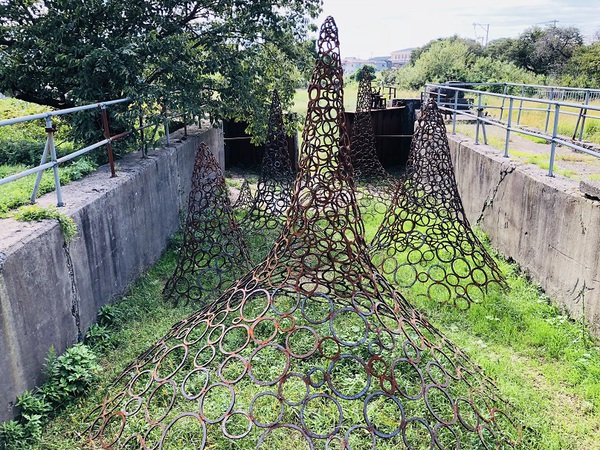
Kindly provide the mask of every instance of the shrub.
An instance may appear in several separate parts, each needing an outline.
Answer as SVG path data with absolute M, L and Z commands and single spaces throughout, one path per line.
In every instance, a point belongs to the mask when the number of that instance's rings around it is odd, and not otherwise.
M 66 350 L 64 354 L 55 358 L 49 358 L 47 369 L 48 379 L 41 389 L 42 394 L 53 404 L 58 405 L 62 405 L 71 399 L 81 395 L 99 378 L 99 373 L 102 369 L 98 363 L 96 355 L 84 344 L 80 343 Z

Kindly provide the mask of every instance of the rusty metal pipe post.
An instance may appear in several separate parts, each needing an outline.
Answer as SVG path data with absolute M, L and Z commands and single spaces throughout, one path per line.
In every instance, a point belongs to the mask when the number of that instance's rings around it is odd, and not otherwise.
M 108 116 L 106 108 L 106 105 L 102 104 L 101 106 L 102 116 L 104 131 L 105 136 L 108 141 L 107 146 L 109 162 L 111 173 L 111 178 L 117 176 L 116 174 L 111 139 L 108 120 Z

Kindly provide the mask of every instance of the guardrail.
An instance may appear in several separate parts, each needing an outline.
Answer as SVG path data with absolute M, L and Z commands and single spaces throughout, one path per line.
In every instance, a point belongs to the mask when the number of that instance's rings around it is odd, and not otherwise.
M 119 104 L 132 102 L 130 97 L 114 100 L 71 108 L 15 118 L 0 120 L 0 127 L 41 119 L 45 119 L 45 131 L 47 135 L 46 141 L 39 165 L 4 178 L 0 179 L 0 185 L 8 184 L 21 178 L 37 173 L 37 176 L 30 199 L 31 203 L 35 203 L 43 172 L 48 169 L 53 169 L 55 190 L 57 198 L 57 206 L 64 206 L 58 169 L 59 165 L 91 151 L 106 145 L 111 173 L 111 177 L 115 177 L 116 173 L 112 148 L 112 142 L 130 135 L 136 132 L 140 132 L 142 144 L 142 152 L 145 157 L 146 149 L 144 142 L 144 130 L 154 123 L 143 124 L 143 119 L 140 115 L 140 126 L 129 131 L 111 136 L 108 120 L 107 107 Z M 54 140 L 55 127 L 51 118 L 97 108 L 101 110 L 102 123 L 105 139 L 58 158 Z M 167 146 L 170 142 L 169 120 L 178 117 L 183 117 L 186 124 L 186 114 L 181 114 L 164 118 L 163 122 Z
M 483 132 L 484 141 L 487 145 L 487 138 L 485 128 L 486 124 L 506 129 L 504 156 L 509 158 L 509 143 L 511 131 L 545 140 L 551 144 L 548 176 L 554 176 L 554 163 L 557 145 L 561 145 L 595 157 L 600 158 L 600 153 L 584 146 L 581 143 L 586 119 L 600 119 L 600 106 L 590 104 L 591 99 L 600 99 L 600 90 L 543 86 L 547 92 L 571 92 L 571 95 L 583 94 L 583 103 L 577 103 L 553 100 L 553 94 L 549 94 L 550 98 L 544 98 L 506 94 L 508 87 L 518 87 L 525 93 L 530 88 L 539 93 L 542 86 L 534 85 L 522 85 L 507 83 L 446 83 L 442 84 L 426 84 L 423 94 L 425 99 L 434 98 L 442 111 L 452 116 L 452 135 L 456 132 L 457 117 L 472 119 L 476 121 L 475 143 L 479 144 L 480 128 Z M 536 111 L 545 113 L 545 126 L 543 131 L 528 129 L 521 127 L 522 111 Z M 559 135 L 558 131 L 561 116 L 576 116 L 577 120 L 571 140 Z M 471 88 L 475 86 L 481 87 L 490 86 L 505 86 L 503 93 L 490 92 Z M 496 105 L 489 105 L 487 99 L 495 99 Z M 551 117 L 553 125 L 549 132 L 549 125 Z

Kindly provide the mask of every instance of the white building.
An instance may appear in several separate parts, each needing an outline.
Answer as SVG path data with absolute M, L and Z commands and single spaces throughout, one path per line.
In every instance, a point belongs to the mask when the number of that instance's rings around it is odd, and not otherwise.
M 343 70 L 345 75 L 351 75 L 364 66 L 367 65 L 375 67 L 376 71 L 379 71 L 391 68 L 391 61 L 389 57 L 385 56 L 383 57 L 376 57 L 368 59 L 362 59 L 351 57 L 347 57 L 343 59 L 342 64 Z
M 410 57 L 412 52 L 415 48 L 407 48 L 391 52 L 391 64 L 392 68 L 396 68 L 405 66 L 410 61 Z

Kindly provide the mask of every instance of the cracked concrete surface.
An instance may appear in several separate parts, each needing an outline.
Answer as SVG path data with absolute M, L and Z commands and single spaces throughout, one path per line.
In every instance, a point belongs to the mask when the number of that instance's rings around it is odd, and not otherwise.
M 600 246 L 600 201 L 586 197 L 579 189 L 579 181 L 562 176 L 548 177 L 547 171 L 531 164 L 504 158 L 502 151 L 483 144 L 476 145 L 466 135 L 449 135 L 450 146 L 459 189 L 467 215 L 470 221 L 479 225 L 490 238 L 493 245 L 501 254 L 514 260 L 535 279 L 552 299 L 565 308 L 576 318 L 585 317 L 594 333 L 600 336 L 600 254 L 597 250 Z M 585 308 L 572 294 L 573 285 L 585 283 L 590 290 L 586 294 Z
M 505 169 L 500 172 L 500 178 L 494 189 L 492 193 L 484 203 L 483 207 L 479 216 L 476 222 L 477 225 L 479 225 L 484 216 L 487 209 L 492 206 L 502 183 L 508 175 L 512 173 L 516 170 L 516 166 L 511 166 Z

